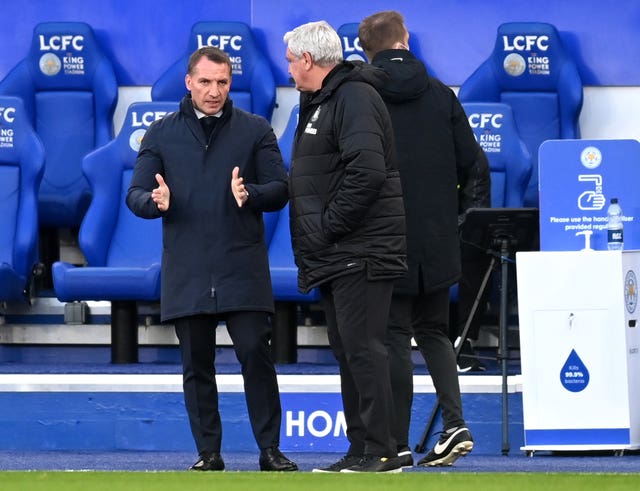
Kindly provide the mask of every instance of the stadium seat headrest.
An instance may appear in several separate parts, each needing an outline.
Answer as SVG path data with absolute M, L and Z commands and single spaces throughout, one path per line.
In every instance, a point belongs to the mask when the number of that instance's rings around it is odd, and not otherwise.
M 262 116 L 270 121 L 275 104 L 276 92 L 275 79 L 268 60 L 258 48 L 251 29 L 247 24 L 241 22 L 203 21 L 193 25 L 188 40 L 187 49 L 182 56 L 169 67 L 154 83 L 151 90 L 151 99 L 156 100 L 180 101 L 187 91 L 184 81 L 190 55 L 202 46 L 215 46 L 226 52 L 230 57 L 232 73 L 232 82 L 230 96 L 234 106 Z
M 533 167 L 530 154 L 521 138 L 516 125 L 511 106 L 507 104 L 487 102 L 489 103 L 464 103 L 463 107 L 479 144 L 487 156 L 491 173 L 491 189 L 492 207 L 523 207 L 527 187 Z
M 196 50 L 204 46 L 215 46 L 226 52 L 231 57 L 233 84 L 231 88 L 235 91 L 251 89 L 251 78 L 257 62 L 262 56 L 258 50 L 249 26 L 241 22 L 199 22 L 193 25 L 190 36 L 187 51 L 187 57 Z
M 27 57 L 36 91 L 43 90 L 69 89 L 74 90 L 91 90 L 94 85 L 94 75 L 104 56 L 98 44 L 93 30 L 88 24 L 80 22 L 48 22 L 39 24 L 35 27 L 30 50 Z
M 345 23 L 338 28 L 337 32 L 340 38 L 343 50 L 343 58 L 346 60 L 367 61 L 364 51 L 361 46 L 359 40 L 358 31 L 359 23 Z
M 140 148 L 140 144 L 149 126 L 156 120 L 160 119 L 170 112 L 174 112 L 178 110 L 179 106 L 178 102 L 164 101 L 147 101 L 143 102 L 134 102 L 129 106 L 120 131 L 115 140 L 123 153 L 122 158 L 125 168 L 133 169 L 135 163 L 136 157 Z
M 495 76 L 503 90 L 521 90 L 554 91 L 558 84 L 558 80 L 563 64 L 570 60 L 564 48 L 556 28 L 552 24 L 535 22 L 514 22 L 500 25 L 497 32 L 496 42 L 491 57 Z

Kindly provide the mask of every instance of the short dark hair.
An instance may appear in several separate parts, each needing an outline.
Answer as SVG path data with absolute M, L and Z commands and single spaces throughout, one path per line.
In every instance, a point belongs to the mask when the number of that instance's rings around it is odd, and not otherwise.
M 210 46 L 204 46 L 193 52 L 189 58 L 187 74 L 192 74 L 196 64 L 204 57 L 215 63 L 224 64 L 228 66 L 230 75 L 231 75 L 232 69 L 231 61 L 228 54 L 216 47 Z
M 406 32 L 403 15 L 396 11 L 392 10 L 388 11 L 382 11 L 371 15 L 363 19 L 359 26 L 358 32 L 360 44 L 367 54 L 372 56 L 385 49 L 391 49 L 396 42 L 402 42 Z

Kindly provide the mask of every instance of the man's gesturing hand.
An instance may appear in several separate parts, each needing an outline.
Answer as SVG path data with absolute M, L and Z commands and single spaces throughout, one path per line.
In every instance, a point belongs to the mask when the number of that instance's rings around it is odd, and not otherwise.
M 240 209 L 248 199 L 249 195 L 247 190 L 243 182 L 243 178 L 239 176 L 239 167 L 235 166 L 232 171 L 231 189 L 235 199 Z
M 159 210 L 163 212 L 168 210 L 170 201 L 170 191 L 163 178 L 160 174 L 156 174 L 155 177 L 158 184 L 157 188 L 153 189 L 152 194 L 152 199 L 156 204 Z

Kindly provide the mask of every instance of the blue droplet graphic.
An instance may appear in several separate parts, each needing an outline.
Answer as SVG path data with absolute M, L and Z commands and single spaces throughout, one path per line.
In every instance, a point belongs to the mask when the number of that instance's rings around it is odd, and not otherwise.
M 560 380 L 565 389 L 572 392 L 579 392 L 585 389 L 589 382 L 589 372 L 583 362 L 574 349 L 573 348 L 560 373 Z

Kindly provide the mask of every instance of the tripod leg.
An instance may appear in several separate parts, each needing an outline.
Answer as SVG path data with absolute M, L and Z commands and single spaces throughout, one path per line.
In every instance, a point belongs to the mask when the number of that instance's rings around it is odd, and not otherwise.
M 416 446 L 414 450 L 418 453 L 423 453 L 426 448 L 426 443 L 428 438 L 430 434 L 436 419 L 441 409 L 441 408 L 436 399 L 436 403 L 434 405 L 429 418 L 425 427 L 419 443 Z
M 499 328 L 500 334 L 498 355 L 501 361 L 502 375 L 502 454 L 506 455 L 510 452 L 508 420 L 508 317 L 508 261 L 508 239 L 503 239 L 501 247 L 501 280 Z
M 486 271 L 465 325 L 461 334 L 456 340 L 454 347 L 456 359 L 459 354 L 462 345 L 465 339 L 476 311 L 478 307 L 480 300 L 483 295 L 496 261 L 493 255 Z M 415 448 L 416 453 L 423 453 L 426 447 L 426 442 L 432 430 L 439 411 L 441 408 L 436 398 L 436 403 L 435 403 L 429 418 L 426 424 L 419 442 Z
M 492 271 L 494 267 L 496 260 L 492 255 L 490 263 L 486 271 L 479 289 L 469 314 L 462 332 L 455 341 L 454 346 L 456 358 L 459 354 L 462 346 L 465 341 L 481 299 L 485 290 Z

